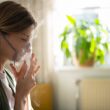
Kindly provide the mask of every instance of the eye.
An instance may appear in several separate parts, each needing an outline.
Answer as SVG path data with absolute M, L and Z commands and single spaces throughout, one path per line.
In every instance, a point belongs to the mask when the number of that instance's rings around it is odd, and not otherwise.
M 24 42 L 27 42 L 27 39 L 20 39 Z

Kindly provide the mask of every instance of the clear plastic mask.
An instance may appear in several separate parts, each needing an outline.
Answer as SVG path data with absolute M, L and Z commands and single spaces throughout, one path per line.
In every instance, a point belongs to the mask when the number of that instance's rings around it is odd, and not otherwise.
M 30 60 L 31 60 L 31 55 L 32 55 L 32 43 L 29 42 L 27 45 L 28 46 L 22 49 L 21 53 L 18 53 L 17 58 L 18 58 L 18 61 L 17 62 L 14 62 L 14 65 L 16 68 L 18 72 L 21 69 L 22 64 L 24 63 L 25 60 L 28 67 L 28 70 L 30 68 Z M 29 46 L 29 47 L 28 47 Z

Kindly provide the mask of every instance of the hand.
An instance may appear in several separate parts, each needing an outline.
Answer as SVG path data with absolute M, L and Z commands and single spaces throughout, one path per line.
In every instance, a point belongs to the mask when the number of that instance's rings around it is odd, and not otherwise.
M 15 69 L 14 65 L 10 64 L 11 67 L 17 82 L 16 89 L 16 95 L 20 98 L 25 98 L 28 94 L 30 91 L 36 84 L 35 80 L 33 80 L 33 76 L 37 75 L 34 73 L 37 73 L 40 67 L 37 63 L 37 61 L 34 54 L 33 53 L 30 61 L 30 67 L 28 71 L 27 69 L 27 65 L 25 60 L 19 72 L 17 72 L 16 67 Z

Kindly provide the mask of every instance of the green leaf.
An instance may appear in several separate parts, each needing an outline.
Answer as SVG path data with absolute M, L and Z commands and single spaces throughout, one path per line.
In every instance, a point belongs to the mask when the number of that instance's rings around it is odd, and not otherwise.
M 104 58 L 105 54 L 104 50 L 98 49 L 97 48 L 96 55 L 96 61 L 99 61 L 102 65 L 104 62 Z
M 106 50 L 109 50 L 109 43 L 105 43 L 103 44 Z
M 99 19 L 97 17 L 95 20 L 94 18 L 94 23 L 97 25 L 101 24 L 100 23 Z
M 66 16 L 68 20 L 71 24 L 76 25 L 76 19 L 71 16 L 67 16 L 69 15 Z
M 90 52 L 93 53 L 94 53 L 96 47 L 96 43 L 94 37 L 92 37 L 91 41 Z
M 65 54 L 67 58 L 71 57 L 71 53 L 68 48 L 65 50 Z
M 68 48 L 68 44 L 64 39 L 61 43 L 61 49 L 67 49 Z
M 101 41 L 101 37 L 99 35 L 96 39 L 96 43 L 99 44 Z
M 68 30 L 69 32 L 69 27 L 66 25 L 63 32 L 58 36 L 61 37 L 65 37 L 68 33 L 69 35 Z

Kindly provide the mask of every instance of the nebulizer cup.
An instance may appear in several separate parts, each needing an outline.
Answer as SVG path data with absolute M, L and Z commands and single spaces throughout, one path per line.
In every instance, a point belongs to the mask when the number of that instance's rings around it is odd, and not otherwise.
M 27 72 L 29 70 L 30 66 L 30 62 L 32 54 L 32 44 L 29 42 L 27 45 L 27 47 L 23 48 L 21 53 L 22 53 L 21 57 L 19 53 L 18 56 L 20 60 L 16 62 L 14 62 L 14 66 L 15 66 L 17 71 L 21 71 L 20 70 L 24 62 L 26 62 L 27 66 Z

